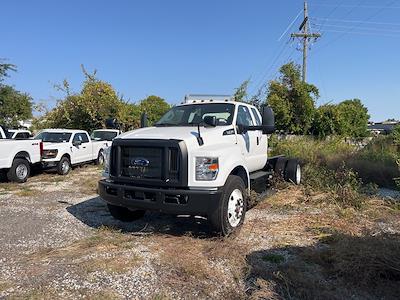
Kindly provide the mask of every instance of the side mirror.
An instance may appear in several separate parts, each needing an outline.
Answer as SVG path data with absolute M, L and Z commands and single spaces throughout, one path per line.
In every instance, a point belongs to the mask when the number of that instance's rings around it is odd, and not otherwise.
M 118 122 L 116 118 L 108 118 L 110 119 L 106 119 L 105 124 L 107 129 L 118 129 L 119 127 L 119 126 Z
M 262 106 L 261 111 L 262 116 L 262 120 L 263 134 L 271 134 L 275 132 L 275 122 L 274 113 L 271 107 L 264 105 L 266 106 Z
M 73 146 L 79 146 L 83 143 L 80 141 L 73 141 L 72 145 L 73 143 Z
M 216 127 L 217 125 L 217 121 L 216 116 L 205 116 L 203 120 L 206 126 L 212 127 Z
M 143 128 L 148 127 L 148 120 L 147 115 L 146 113 L 142 113 L 140 123 L 140 127 Z

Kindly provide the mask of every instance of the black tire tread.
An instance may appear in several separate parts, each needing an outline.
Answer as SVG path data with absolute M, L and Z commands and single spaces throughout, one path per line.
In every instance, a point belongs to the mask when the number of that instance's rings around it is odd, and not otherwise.
M 7 175 L 7 179 L 12 182 L 14 182 L 21 183 L 26 182 L 30 175 L 30 165 L 28 161 L 26 159 L 22 158 L 15 158 L 10 169 L 8 170 Z M 26 165 L 28 171 L 27 174 L 26 178 L 25 178 L 22 180 L 17 177 L 16 173 L 16 169 L 21 163 Z

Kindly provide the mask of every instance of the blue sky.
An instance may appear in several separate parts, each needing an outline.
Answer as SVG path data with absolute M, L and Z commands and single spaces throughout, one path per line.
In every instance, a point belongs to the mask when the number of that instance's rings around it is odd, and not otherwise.
M 66 78 L 71 83 L 73 90 L 78 91 L 83 79 L 79 64 L 84 64 L 88 70 L 97 69 L 99 78 L 110 82 L 120 94 L 134 102 L 152 94 L 158 95 L 173 103 L 179 103 L 186 93 L 230 93 L 246 79 L 251 79 L 250 92 L 255 91 L 264 82 L 274 78 L 280 65 L 290 60 L 301 62 L 301 52 L 296 50 L 297 42 L 291 42 L 288 33 L 279 41 L 277 40 L 300 11 L 303 4 L 301 0 L 268 1 L 264 0 L 209 0 L 197 1 L 183 0 L 109 1 L 97 0 L 41 1 L 3 0 L 1 6 L 2 14 L 0 58 L 5 58 L 18 66 L 18 72 L 6 81 L 22 91 L 30 93 L 36 101 L 45 101 L 50 108 L 60 95 L 52 86 Z M 400 119 L 400 54 L 400 0 L 314 0 L 309 2 L 313 30 L 321 30 L 323 36 L 310 50 L 308 81 L 317 85 L 322 93 L 316 104 L 333 103 L 356 97 L 361 99 L 368 108 L 374 121 L 390 118 Z M 301 16 L 288 32 L 297 31 Z

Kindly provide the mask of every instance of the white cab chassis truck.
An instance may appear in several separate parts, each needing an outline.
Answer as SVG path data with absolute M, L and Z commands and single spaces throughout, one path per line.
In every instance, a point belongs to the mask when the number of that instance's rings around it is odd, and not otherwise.
M 141 128 L 121 135 L 114 140 L 106 156 L 105 167 L 105 178 L 99 182 L 99 194 L 107 203 L 112 216 L 123 221 L 132 221 L 143 216 L 146 210 L 151 210 L 180 215 L 196 215 L 206 217 L 218 233 L 228 235 L 243 224 L 245 216 L 250 189 L 255 181 L 262 180 L 265 184 L 274 174 L 279 173 L 292 182 L 299 184 L 301 175 L 300 166 L 297 160 L 267 156 L 268 134 L 274 133 L 274 116 L 271 108 L 264 106 L 260 114 L 257 108 L 249 104 L 231 101 L 229 96 L 203 96 L 187 97 L 185 103 L 174 107 L 168 112 L 152 127 Z
M 67 175 L 70 171 L 73 165 L 77 165 L 94 162 L 97 164 L 104 164 L 104 151 L 108 146 L 106 141 L 93 141 L 87 132 L 82 130 L 56 129 L 45 129 L 38 133 L 35 139 L 39 139 L 43 141 L 42 166 L 45 169 L 56 169 L 58 174 L 63 175 Z
M 40 140 L 11 140 L 6 137 L 10 135 L 3 126 L 0 126 L 0 172 L 6 173 L 8 180 L 19 183 L 26 182 L 30 174 L 32 166 L 40 163 L 41 159 L 42 143 Z

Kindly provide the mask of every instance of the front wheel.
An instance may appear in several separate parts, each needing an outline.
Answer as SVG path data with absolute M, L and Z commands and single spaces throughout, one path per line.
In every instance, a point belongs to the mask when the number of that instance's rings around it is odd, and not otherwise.
M 28 161 L 26 159 L 16 158 L 13 162 L 11 167 L 7 173 L 7 177 L 9 181 L 21 183 L 26 182 L 30 174 L 30 165 Z
M 244 221 L 247 208 L 246 187 L 241 177 L 233 175 L 230 175 L 227 180 L 225 186 L 224 191 L 220 199 L 217 210 L 209 217 L 209 220 L 214 229 L 223 236 L 227 236 L 240 228 Z

